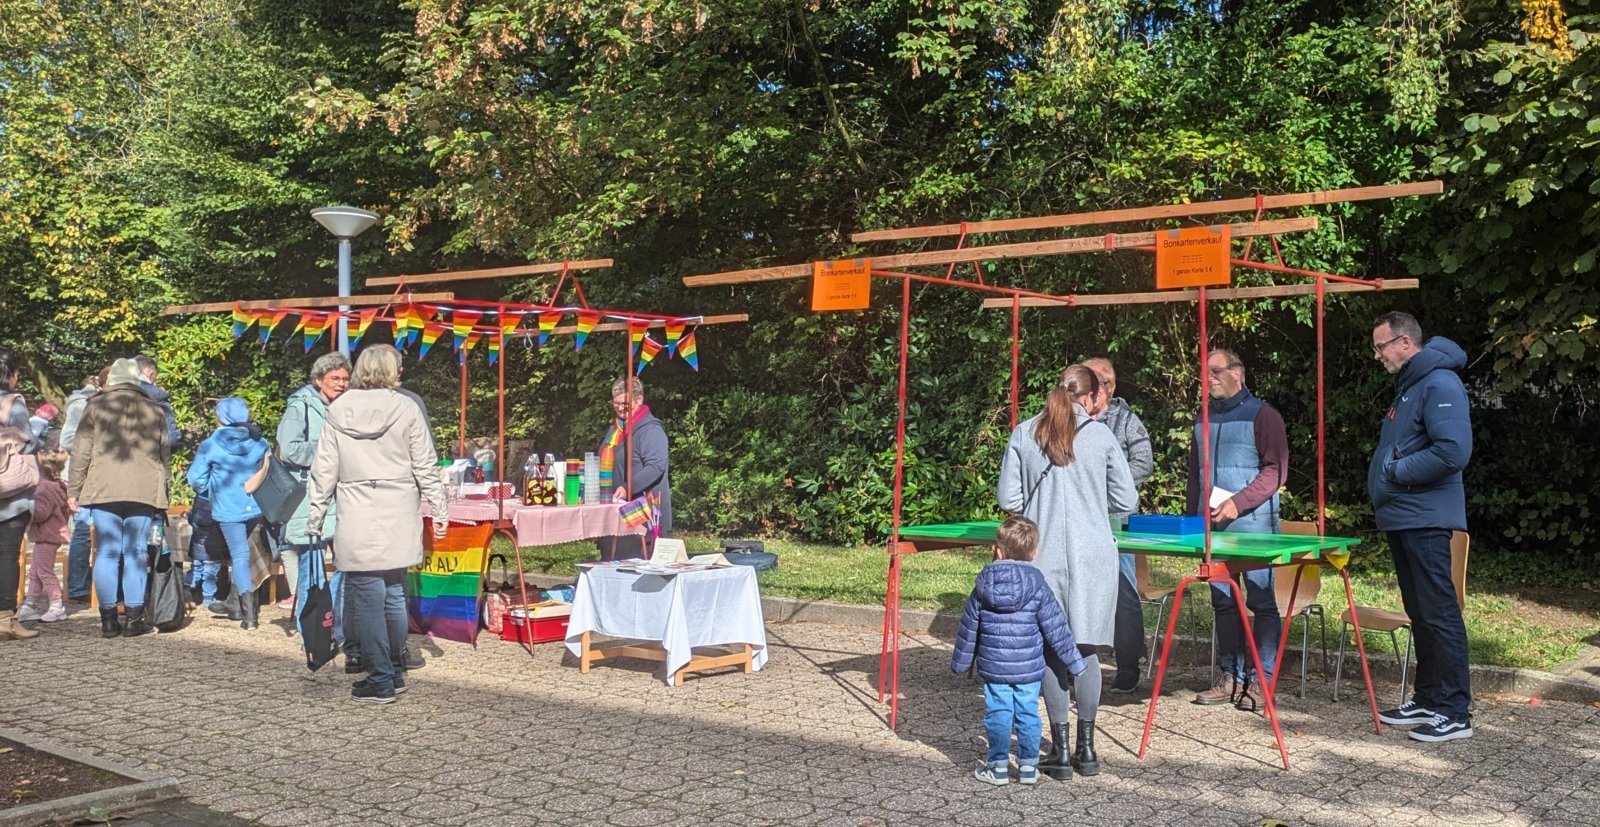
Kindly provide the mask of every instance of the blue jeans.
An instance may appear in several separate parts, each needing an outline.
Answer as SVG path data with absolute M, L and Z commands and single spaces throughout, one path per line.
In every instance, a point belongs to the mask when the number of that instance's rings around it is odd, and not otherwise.
M 125 605 L 131 609 L 143 607 L 147 584 L 149 561 L 147 542 L 156 509 L 139 503 L 118 502 L 94 505 L 88 509 L 94 527 L 98 552 L 93 565 L 94 589 L 102 610 L 116 607 L 119 587 Z
M 92 582 L 90 563 L 90 527 L 91 521 L 87 510 L 81 510 L 74 517 L 67 561 L 67 594 L 70 599 L 82 601 L 89 601 Z
M 234 592 L 242 596 L 251 590 L 253 582 L 251 577 L 249 534 L 251 523 L 239 522 L 218 522 L 217 524 L 226 545 L 230 564 L 230 579 Z M 213 559 L 217 556 L 216 550 L 212 550 Z
M 221 566 L 220 562 L 208 560 L 192 560 L 189 588 L 200 588 L 204 605 L 215 601 L 217 592 L 217 579 Z
M 1236 584 L 1242 577 L 1245 588 L 1246 605 L 1254 616 L 1252 629 L 1263 670 L 1266 674 L 1263 680 L 1270 680 L 1275 671 L 1277 649 L 1282 631 L 1282 621 L 1277 608 L 1272 569 L 1258 569 L 1234 575 Z M 1244 629 L 1233 592 L 1225 586 L 1212 583 L 1212 603 L 1215 613 L 1218 660 L 1222 673 L 1242 681 L 1253 667 L 1245 647 Z
M 988 740 L 987 760 L 991 766 L 1007 764 L 1013 725 L 1016 732 L 1018 766 L 1037 766 L 1042 730 L 1041 720 L 1038 709 L 1041 682 L 1036 682 L 1021 684 L 984 683 L 985 712 L 984 725 Z
M 1469 719 L 1470 679 L 1468 664 L 1468 642 L 1454 584 L 1451 578 L 1451 531 L 1446 529 L 1414 529 L 1386 532 L 1404 607 L 1411 620 L 1416 652 L 1415 688 L 1413 698 L 1419 705 L 1458 720 Z
M 346 631 L 359 647 L 360 656 L 368 668 L 368 683 L 380 692 L 392 691 L 396 679 L 402 677 L 408 625 L 407 604 L 404 591 L 405 568 L 381 571 L 346 572 L 344 580 L 346 602 Z

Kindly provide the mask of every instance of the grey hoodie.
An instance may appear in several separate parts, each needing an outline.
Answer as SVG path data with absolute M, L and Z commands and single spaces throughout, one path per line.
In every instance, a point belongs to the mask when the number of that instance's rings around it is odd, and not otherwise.
M 334 547 L 336 567 L 341 571 L 385 571 L 410 567 L 422 562 L 423 515 L 420 500 L 425 497 L 437 522 L 449 518 L 444 488 L 436 467 L 437 457 L 420 410 L 412 400 L 391 389 L 348 390 L 328 406 L 324 425 L 312 465 L 307 528 L 310 534 L 320 534 L 330 503 L 337 497 L 343 531 Z
M 92 385 L 86 385 L 70 393 L 66 403 L 63 420 L 58 440 L 60 450 L 70 452 L 74 440 L 89 399 L 99 392 L 99 388 Z
M 1153 471 L 1153 450 L 1148 431 L 1138 416 L 1133 412 L 1124 399 L 1116 397 L 1111 399 L 1106 410 L 1097 418 L 1111 429 L 1124 453 L 1135 485 L 1142 483 Z

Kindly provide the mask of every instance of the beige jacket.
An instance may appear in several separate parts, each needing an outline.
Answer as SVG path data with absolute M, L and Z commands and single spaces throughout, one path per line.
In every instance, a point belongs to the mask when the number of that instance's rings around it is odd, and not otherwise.
M 68 494 L 81 505 L 98 505 L 121 502 L 136 503 L 163 510 L 169 506 L 170 450 L 165 411 L 135 384 L 120 384 L 97 394 L 89 400 L 79 424 L 71 451 Z
M 444 487 L 436 468 L 437 456 L 421 412 L 413 401 L 393 390 L 349 390 L 327 407 L 325 422 L 312 465 L 307 533 L 320 535 L 330 502 L 338 501 L 340 532 L 334 547 L 335 566 L 341 571 L 378 571 L 410 567 L 422 562 L 423 516 L 419 500 L 426 497 L 435 520 L 448 519 Z

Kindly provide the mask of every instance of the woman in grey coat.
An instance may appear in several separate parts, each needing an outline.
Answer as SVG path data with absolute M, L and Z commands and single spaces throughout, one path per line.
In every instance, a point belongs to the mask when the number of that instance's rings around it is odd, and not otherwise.
M 1018 425 L 1012 433 L 1002 463 L 997 495 L 1001 509 L 1028 517 L 1040 526 L 1040 549 L 1034 564 L 1041 570 L 1063 608 L 1088 667 L 1073 680 L 1060 662 L 1052 662 L 1041 687 L 1050 720 L 1051 750 L 1038 767 L 1056 779 L 1070 777 L 1073 768 L 1085 776 L 1099 773 L 1092 736 L 1102 683 L 1096 647 L 1112 645 L 1119 572 L 1116 542 L 1109 526 L 1109 515 L 1133 512 L 1137 504 L 1136 490 L 1124 455 L 1111 429 L 1091 417 L 1107 404 L 1105 390 L 1094 373 L 1080 364 L 1064 370 L 1061 384 L 1050 391 L 1044 412 Z M 1065 746 L 1070 702 L 1064 687 L 1071 680 L 1079 714 L 1076 743 L 1069 761 Z

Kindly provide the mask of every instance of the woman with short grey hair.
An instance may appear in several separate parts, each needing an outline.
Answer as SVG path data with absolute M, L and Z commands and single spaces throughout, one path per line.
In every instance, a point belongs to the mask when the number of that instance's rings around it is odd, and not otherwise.
M 310 382 L 290 394 L 276 433 L 277 458 L 291 469 L 300 481 L 309 484 L 310 469 L 323 428 L 327 406 L 344 393 L 350 383 L 351 363 L 343 353 L 333 352 L 321 356 L 313 362 L 309 372 Z M 310 547 L 310 540 L 306 532 L 306 523 L 310 508 L 309 500 L 302 500 L 282 530 L 281 556 L 289 593 L 280 605 L 298 608 L 299 554 Z M 323 539 L 332 540 L 336 527 L 336 512 L 331 505 Z M 335 638 L 341 637 L 337 614 L 343 614 L 336 611 Z

